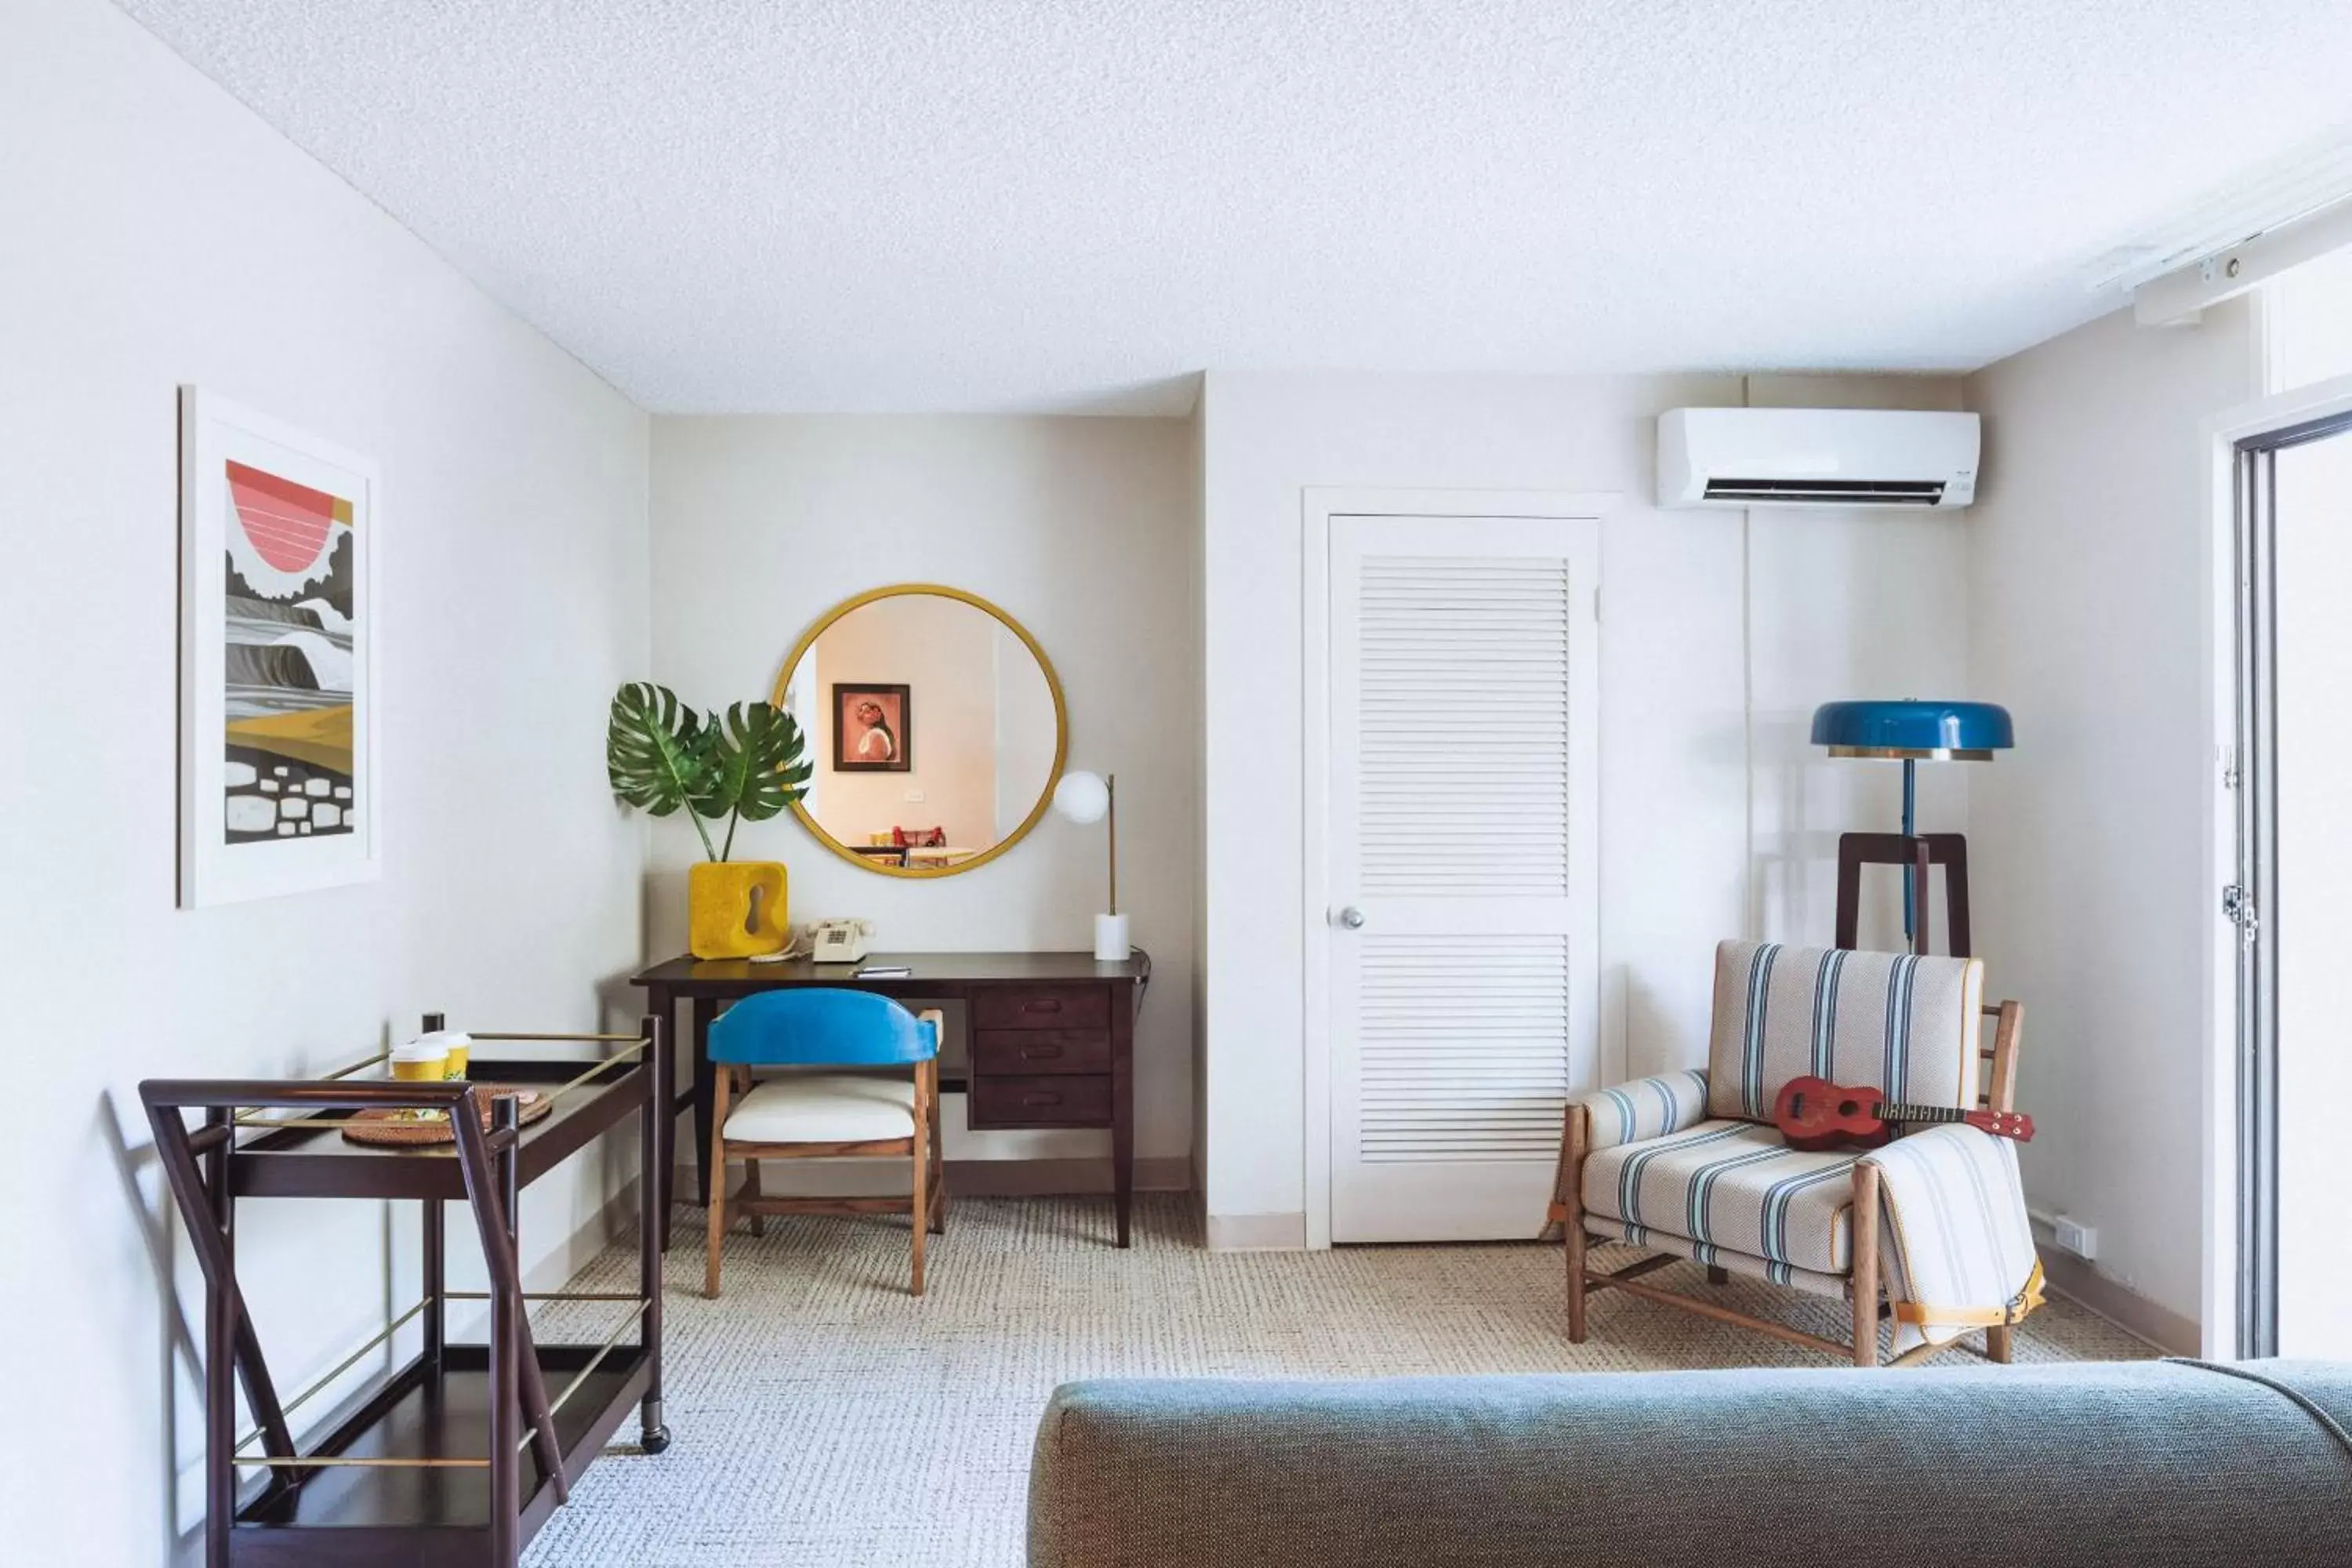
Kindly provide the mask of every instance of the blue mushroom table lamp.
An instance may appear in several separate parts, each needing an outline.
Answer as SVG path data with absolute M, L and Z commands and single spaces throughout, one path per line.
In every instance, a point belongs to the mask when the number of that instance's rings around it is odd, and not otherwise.
M 1956 956 L 1969 952 L 1966 841 L 1961 834 L 1920 834 L 1916 830 L 1916 766 L 1920 761 L 1986 761 L 2014 743 L 2011 718 L 2004 708 L 1990 703 L 1904 700 L 1837 701 L 1822 704 L 1813 714 L 1810 739 L 1834 757 L 1898 760 L 1904 764 L 1901 834 L 1850 833 L 1840 836 L 1836 947 L 1852 949 L 1857 942 L 1861 866 L 1867 864 L 1900 864 L 1905 874 L 1904 919 L 1906 940 L 1913 953 L 1928 951 L 1927 879 L 1930 866 L 1944 866 L 1951 948 Z

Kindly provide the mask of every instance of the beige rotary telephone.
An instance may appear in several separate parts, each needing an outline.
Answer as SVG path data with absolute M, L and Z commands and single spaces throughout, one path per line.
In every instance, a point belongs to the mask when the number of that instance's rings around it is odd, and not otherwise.
M 854 963 L 865 959 L 875 930 L 873 921 L 862 919 L 847 918 L 814 921 L 808 925 L 806 935 L 811 947 L 811 960 L 818 963 Z

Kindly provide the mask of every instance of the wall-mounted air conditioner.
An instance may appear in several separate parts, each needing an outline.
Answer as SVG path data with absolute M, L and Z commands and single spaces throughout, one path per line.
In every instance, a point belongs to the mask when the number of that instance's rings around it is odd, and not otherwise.
M 1657 502 L 1663 508 L 1790 506 L 1808 507 L 1965 507 L 1972 501 L 1979 452 L 1979 416 L 1944 411 L 1742 408 L 1674 408 L 1659 416 Z

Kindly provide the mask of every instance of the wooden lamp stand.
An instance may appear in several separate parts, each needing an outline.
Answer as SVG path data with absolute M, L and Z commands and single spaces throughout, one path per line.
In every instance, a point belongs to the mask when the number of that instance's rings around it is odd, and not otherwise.
M 1810 738 L 1834 756 L 1902 761 L 1904 770 L 1901 834 L 1850 832 L 1840 836 L 1834 946 L 1852 951 L 1858 943 L 1861 868 L 1865 865 L 1895 865 L 1904 868 L 1904 925 L 1911 954 L 1929 952 L 1928 879 L 1931 866 L 1944 867 L 1951 955 L 1971 956 L 1966 841 L 1960 833 L 1920 834 L 1916 828 L 1916 765 L 1919 761 L 1989 761 L 1996 751 L 2013 746 L 2013 727 L 2008 711 L 1991 703 L 1906 700 L 1852 700 L 1823 704 L 1815 711 Z
M 1951 956 L 1971 956 L 1965 836 L 1958 834 L 1895 834 L 1849 832 L 1840 836 L 1834 946 L 1851 950 L 1858 945 L 1858 910 L 1862 868 L 1866 865 L 1897 865 L 1906 868 L 1906 928 L 1913 954 L 1929 952 L 1928 868 L 1932 864 L 1944 867 Z

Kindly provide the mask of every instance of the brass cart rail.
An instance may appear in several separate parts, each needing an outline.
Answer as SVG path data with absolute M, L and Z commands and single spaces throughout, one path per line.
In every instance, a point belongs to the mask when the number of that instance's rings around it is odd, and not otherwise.
M 165 1173 L 196 1254 L 205 1284 L 205 1568 L 278 1563 L 363 1565 L 453 1558 L 509 1567 L 635 1403 L 646 1452 L 667 1447 L 661 1402 L 660 1215 L 672 1072 L 667 1022 L 648 1016 L 639 1035 L 481 1034 L 473 1040 L 589 1043 L 607 1053 L 589 1061 L 476 1060 L 476 1082 L 415 1083 L 356 1077 L 385 1058 L 365 1058 L 318 1080 L 149 1080 L 141 1089 Z M 235 1205 L 251 1197 L 372 1198 L 418 1202 L 422 1216 L 423 1297 L 292 1398 L 280 1401 L 235 1274 Z M 516 1226 L 521 1189 L 634 1115 L 639 1124 L 640 1276 L 637 1292 L 524 1292 Z M 330 1418 L 307 1451 L 295 1441 L 287 1416 L 394 1342 L 411 1322 L 421 1322 L 422 1351 Z M 614 1302 L 630 1309 L 602 1343 L 538 1345 L 526 1305 L 542 1300 Z M 433 1112 L 450 1120 L 453 1143 L 391 1148 L 352 1143 L 340 1135 L 355 1112 Z M 446 1289 L 445 1204 L 467 1204 L 490 1277 L 487 1292 Z M 489 1304 L 487 1344 L 449 1342 L 447 1304 L 473 1300 Z M 549 1115 L 524 1129 L 515 1096 L 497 1089 L 546 1086 Z M 255 1423 L 241 1437 L 235 1431 L 238 1384 Z M 237 1471 L 265 1468 L 268 1480 L 241 1493 Z M 561 1394 L 549 1398 L 549 1373 L 566 1377 Z M 449 1476 L 426 1487 L 406 1477 Z

